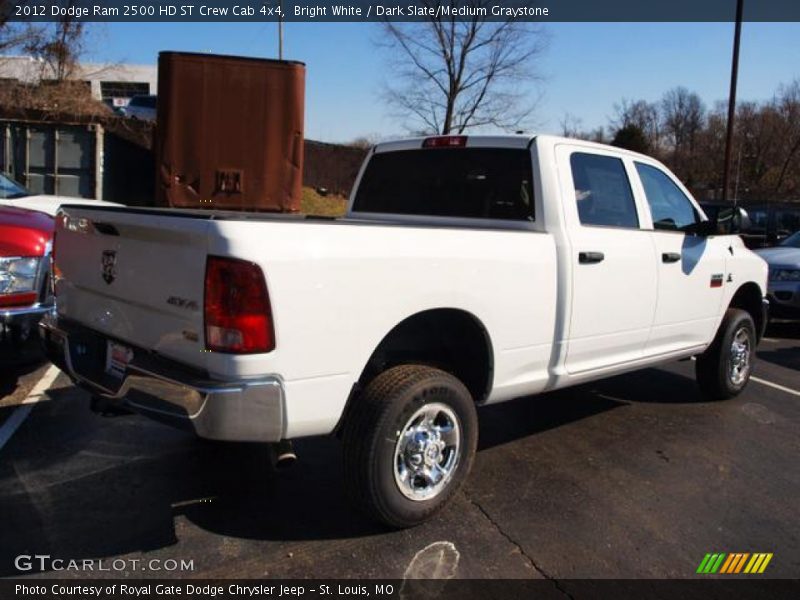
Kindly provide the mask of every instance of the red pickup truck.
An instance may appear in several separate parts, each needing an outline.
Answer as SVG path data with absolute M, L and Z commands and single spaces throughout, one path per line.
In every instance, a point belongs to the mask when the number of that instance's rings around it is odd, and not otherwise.
M 49 257 L 54 225 L 54 218 L 44 213 L 0 205 L 0 356 L 5 362 L 28 358 L 36 353 L 36 326 L 39 320 L 53 305 L 49 282 Z
M 117 205 L 94 200 L 30 194 L 24 187 L 0 173 L 0 362 L 4 363 L 22 361 L 39 356 L 37 324 L 40 319 L 54 304 L 49 282 L 50 262 L 50 251 L 54 228 L 54 216 L 62 204 L 90 204 L 112 206 Z

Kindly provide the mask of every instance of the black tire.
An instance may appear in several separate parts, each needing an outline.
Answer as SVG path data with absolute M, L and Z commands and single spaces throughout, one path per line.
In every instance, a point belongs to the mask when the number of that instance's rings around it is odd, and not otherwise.
M 696 359 L 696 380 L 704 396 L 712 400 L 722 400 L 731 398 L 739 394 L 747 386 L 755 359 L 756 331 L 754 321 L 749 313 L 741 309 L 729 308 L 726 312 L 712 345 Z M 738 335 L 742 340 L 746 338 L 748 346 L 746 368 L 740 368 L 739 378 L 733 371 L 735 358 L 733 350 L 734 338 Z
M 477 415 L 473 400 L 468 390 L 457 378 L 441 370 L 419 365 L 401 365 L 383 372 L 370 382 L 348 416 L 343 432 L 344 458 L 344 483 L 351 502 L 373 519 L 395 528 L 411 527 L 429 519 L 446 504 L 467 478 L 472 464 L 477 444 Z M 444 449 L 425 446 L 425 451 L 417 450 L 415 456 L 397 451 L 402 445 L 401 438 L 410 439 L 404 432 L 411 419 L 421 413 L 414 421 L 424 427 L 424 422 L 417 421 L 427 414 L 434 414 L 434 439 L 444 440 L 441 431 L 452 431 L 451 423 L 458 424 L 457 443 Z M 396 472 L 414 473 L 404 457 L 429 461 L 444 467 L 436 473 L 446 472 L 448 463 L 453 465 L 450 474 L 440 479 L 440 484 L 416 488 L 416 481 L 423 482 L 422 476 L 408 477 L 406 485 L 396 479 Z M 407 495 L 437 490 L 430 498 L 412 498 Z M 408 453 L 417 442 L 403 446 Z M 402 467 L 396 466 L 401 456 Z M 433 452 L 435 458 L 430 458 L 429 449 Z

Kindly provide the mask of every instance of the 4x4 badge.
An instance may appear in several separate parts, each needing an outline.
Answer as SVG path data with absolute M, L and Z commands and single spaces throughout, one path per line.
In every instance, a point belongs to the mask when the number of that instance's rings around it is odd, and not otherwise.
M 111 284 L 116 279 L 116 251 L 110 250 L 105 250 L 102 254 L 102 275 L 103 279 L 107 284 Z

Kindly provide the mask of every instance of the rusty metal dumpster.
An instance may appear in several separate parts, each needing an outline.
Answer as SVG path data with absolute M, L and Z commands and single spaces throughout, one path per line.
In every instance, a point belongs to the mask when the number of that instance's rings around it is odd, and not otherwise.
M 305 67 L 301 62 L 270 60 L 191 53 L 163 52 L 159 54 L 159 71 L 156 138 L 156 200 L 159 205 L 172 207 L 285 212 L 298 212 L 300 205 L 302 186 Z

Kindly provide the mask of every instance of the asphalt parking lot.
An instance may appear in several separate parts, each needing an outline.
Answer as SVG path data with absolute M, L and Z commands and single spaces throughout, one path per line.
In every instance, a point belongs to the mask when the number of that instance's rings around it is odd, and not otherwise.
M 0 450 L 0 576 L 20 575 L 13 562 L 20 554 L 41 554 L 63 559 L 192 560 L 193 571 L 141 571 L 138 566 L 93 575 L 145 577 L 318 577 L 609 578 L 692 578 L 706 552 L 774 552 L 764 577 L 797 577 L 800 572 L 800 434 L 800 324 L 773 324 L 761 346 L 754 380 L 742 396 L 728 402 L 703 402 L 695 386 L 689 361 L 480 410 L 480 448 L 469 483 L 447 510 L 429 524 L 407 531 L 386 531 L 352 513 L 344 498 L 337 439 L 300 440 L 296 445 L 300 462 L 288 473 L 270 474 L 262 447 L 212 444 L 137 416 L 103 418 L 88 411 L 88 398 L 60 374 Z M 47 365 L 5 371 L 0 378 L 0 432 L 48 372 Z M 85 577 L 86 573 L 64 570 L 58 576 Z

